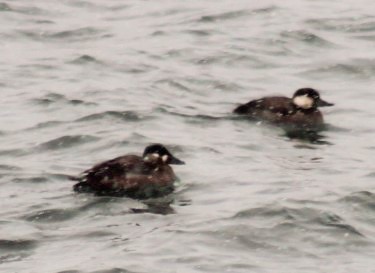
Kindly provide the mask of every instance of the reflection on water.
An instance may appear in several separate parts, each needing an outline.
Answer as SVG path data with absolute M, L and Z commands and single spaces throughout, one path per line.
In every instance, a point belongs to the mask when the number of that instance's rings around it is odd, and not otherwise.
M 176 211 L 170 206 L 171 204 L 171 202 L 166 203 L 162 202 L 160 203 L 146 203 L 147 207 L 148 208 L 131 208 L 131 211 L 135 213 L 151 213 L 164 215 L 176 213 Z
M 321 145 L 332 145 L 334 144 L 324 139 L 328 138 L 322 134 L 325 132 L 319 131 L 310 130 L 306 130 L 300 129 L 302 130 L 285 130 L 285 136 L 286 136 L 292 140 L 296 139 L 305 142 L 312 144 Z

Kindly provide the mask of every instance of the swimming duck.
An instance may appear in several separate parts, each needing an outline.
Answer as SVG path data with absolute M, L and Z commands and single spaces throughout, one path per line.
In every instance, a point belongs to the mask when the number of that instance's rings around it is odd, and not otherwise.
M 100 163 L 85 171 L 78 177 L 73 180 L 80 181 L 72 188 L 77 192 L 93 192 L 99 195 L 126 196 L 138 199 L 142 199 L 160 196 L 171 193 L 174 189 L 174 183 L 176 176 L 173 170 L 169 165 L 174 164 L 180 165 L 185 163 L 172 155 L 162 144 L 153 144 L 146 147 L 142 156 L 132 155 L 125 155 Z
M 295 92 L 292 98 L 282 97 L 266 97 L 248 102 L 237 107 L 233 112 L 237 114 L 244 115 L 256 120 L 263 120 L 278 125 L 296 128 L 309 129 L 321 129 L 324 122 L 322 113 L 318 109 L 318 107 L 329 106 L 335 105 L 321 99 L 319 92 L 311 88 L 301 88 Z

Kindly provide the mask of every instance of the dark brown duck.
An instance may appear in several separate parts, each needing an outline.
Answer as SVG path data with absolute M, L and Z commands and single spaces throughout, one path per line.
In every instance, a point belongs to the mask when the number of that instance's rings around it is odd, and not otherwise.
M 274 124 L 288 127 L 308 129 L 318 129 L 322 128 L 324 121 L 322 113 L 318 109 L 318 107 L 329 106 L 335 105 L 321 99 L 319 92 L 311 88 L 303 88 L 297 90 L 294 94 L 292 98 L 282 97 L 266 97 L 248 102 L 248 103 L 241 105 L 234 109 L 234 113 L 247 116 L 255 120 L 262 120 Z
M 162 196 L 171 193 L 174 189 L 174 184 L 176 176 L 173 170 L 169 165 L 172 164 L 185 164 L 184 162 L 175 157 L 161 144 L 153 144 L 146 147 L 142 156 L 132 155 L 125 155 L 98 164 L 83 172 L 82 175 L 73 179 L 79 181 L 73 188 L 77 192 L 92 192 L 99 195 L 126 196 L 139 199 L 149 198 Z

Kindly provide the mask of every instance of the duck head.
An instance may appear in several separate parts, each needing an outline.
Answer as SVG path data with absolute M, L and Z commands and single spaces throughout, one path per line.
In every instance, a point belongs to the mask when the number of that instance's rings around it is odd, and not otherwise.
M 316 109 L 317 107 L 332 106 L 335 104 L 331 103 L 330 103 L 321 99 L 320 96 L 319 92 L 314 89 L 310 88 L 301 88 L 296 91 L 293 96 L 292 101 L 293 99 L 293 104 L 297 106 L 297 107 L 305 110 L 312 109 Z
M 185 162 L 175 157 L 161 144 L 151 144 L 145 148 L 143 155 L 144 160 L 148 160 L 153 159 L 151 160 L 160 159 L 165 164 L 172 164 L 181 165 L 185 164 Z

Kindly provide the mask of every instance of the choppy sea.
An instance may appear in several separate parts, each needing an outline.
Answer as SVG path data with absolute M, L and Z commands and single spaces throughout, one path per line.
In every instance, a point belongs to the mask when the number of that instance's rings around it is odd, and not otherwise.
M 0 271 L 10 273 L 196 273 L 200 272 L 311 273 L 375 273 L 375 122 L 375 2 L 368 0 L 213 1 L 209 0 L 176 1 L 114 0 L 34 0 L 0 1 Z M 141 154 L 146 144 L 161 142 L 188 164 L 173 168 L 180 178 L 175 193 L 163 198 L 144 201 L 73 193 L 68 176 L 75 175 L 97 163 L 127 153 Z M 234 107 L 255 98 L 271 95 L 291 96 L 300 87 L 312 87 L 319 90 L 323 99 L 335 103 L 334 107 L 322 109 L 328 127 L 319 142 L 288 138 L 280 129 L 234 117 L 231 112 Z

